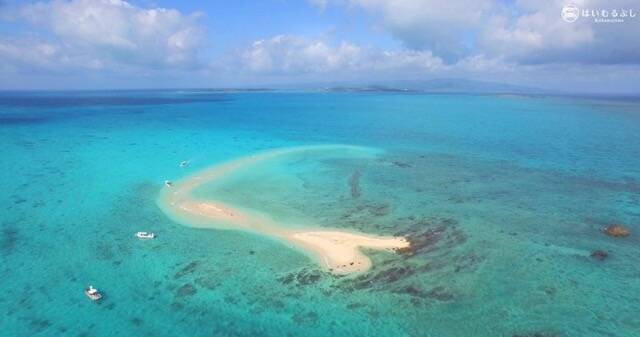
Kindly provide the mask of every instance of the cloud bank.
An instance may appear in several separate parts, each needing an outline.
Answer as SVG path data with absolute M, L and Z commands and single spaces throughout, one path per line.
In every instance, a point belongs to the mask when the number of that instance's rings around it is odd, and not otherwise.
M 520 0 L 513 2 L 482 0 L 439 1 L 435 0 L 365 0 L 335 1 L 327 0 L 321 6 L 349 6 L 362 9 L 377 17 L 379 24 L 411 50 L 429 50 L 451 63 L 473 55 L 485 55 L 525 64 L 544 63 L 640 64 L 640 43 L 637 38 L 640 34 L 640 19 L 629 18 L 621 23 L 599 23 L 591 18 L 583 17 L 572 23 L 562 20 L 560 14 L 565 4 L 574 4 L 582 10 L 611 11 L 631 10 L 640 15 L 640 6 L 635 0 L 578 0 L 569 2 L 562 0 L 539 1 L 535 0 Z
M 202 15 L 198 12 L 186 15 L 176 10 L 163 8 L 143 9 L 119 0 L 84 0 L 64 1 L 60 0 L 7 9 L 4 16 L 30 24 L 38 34 L 32 33 L 26 36 L 17 36 L 0 40 L 0 57 L 6 61 L 4 66 L 13 65 L 15 71 L 30 71 L 29 66 L 52 71 L 63 71 L 75 68 L 100 70 L 117 68 L 133 69 L 188 68 L 198 67 L 199 63 L 198 57 L 204 32 L 198 21 Z
M 322 40 L 305 38 L 293 35 L 280 35 L 271 38 L 258 40 L 254 42 L 247 48 L 238 52 L 240 62 L 233 65 L 235 69 L 266 75 L 301 75 L 318 73 L 353 72 L 358 73 L 374 71 L 381 72 L 409 70 L 413 71 L 418 70 L 425 71 L 436 70 L 443 66 L 442 59 L 434 57 L 430 51 L 385 51 L 370 47 L 364 47 L 348 42 L 344 42 L 334 45 Z
M 352 80 L 369 81 L 454 77 L 500 81 L 572 91 L 615 91 L 640 92 L 640 17 L 617 23 L 599 23 L 591 18 L 582 17 L 572 23 L 562 20 L 560 14 L 565 2 L 561 0 L 540 1 L 528 0 L 506 1 L 483 0 L 461 0 L 444 2 L 431 0 L 309 0 L 309 6 L 323 13 L 330 10 L 342 11 L 348 16 L 360 14 L 367 16 L 370 30 L 393 38 L 398 46 L 382 48 L 375 45 L 375 39 L 352 39 L 338 31 L 330 35 L 310 36 L 293 31 L 273 36 L 262 36 L 256 31 L 254 40 L 213 54 L 207 50 L 217 42 L 207 35 L 206 22 L 216 19 L 216 13 L 186 13 L 170 8 L 144 8 L 122 0 L 55 0 L 22 5 L 0 7 L 0 20 L 22 27 L 0 37 L 0 71 L 7 82 L 0 81 L 0 88 L 11 88 L 18 83 L 28 87 L 38 83 L 62 83 L 66 86 L 82 87 L 74 83 L 105 83 L 104 86 L 131 87 L 217 86 Z M 580 9 L 633 10 L 640 16 L 640 7 L 634 0 L 575 0 Z

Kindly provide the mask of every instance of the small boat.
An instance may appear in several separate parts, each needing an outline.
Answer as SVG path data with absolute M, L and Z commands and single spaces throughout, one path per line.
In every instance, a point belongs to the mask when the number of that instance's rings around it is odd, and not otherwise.
M 91 285 L 87 288 L 84 290 L 86 296 L 93 301 L 97 301 L 101 299 L 102 298 L 102 294 L 96 289 Z
M 179 167 L 184 167 L 188 166 L 190 162 L 186 160 L 182 161 L 181 161 L 179 165 Z
M 156 235 L 152 232 L 148 232 L 140 231 L 141 232 L 136 232 L 135 235 L 137 237 L 140 239 L 155 239 Z
M 164 182 L 165 186 L 170 187 L 174 186 L 173 185 L 173 183 L 169 180 L 165 180 Z

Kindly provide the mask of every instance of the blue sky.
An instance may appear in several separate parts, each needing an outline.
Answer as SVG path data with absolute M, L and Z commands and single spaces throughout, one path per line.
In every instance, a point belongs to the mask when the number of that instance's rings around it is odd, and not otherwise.
M 378 83 L 386 81 L 453 78 L 495 81 L 575 92 L 640 93 L 640 3 L 633 0 L 513 0 L 507 1 L 485 0 L 299 0 L 224 1 L 116 0 L 68 0 L 18 1 L 0 1 L 0 89 L 65 89 L 265 86 L 284 84 L 341 82 Z M 573 22 L 565 21 L 561 14 L 570 3 L 582 13 L 589 11 L 607 12 L 607 21 L 582 16 Z M 628 14 L 621 19 L 622 10 Z

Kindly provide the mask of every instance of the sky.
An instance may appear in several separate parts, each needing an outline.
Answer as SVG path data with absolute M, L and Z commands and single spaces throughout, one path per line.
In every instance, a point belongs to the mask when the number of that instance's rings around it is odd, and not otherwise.
M 0 89 L 97 89 L 296 86 L 306 84 L 356 83 L 367 84 L 389 81 L 445 79 L 481 80 L 571 92 L 640 94 L 640 0 L 330 0 L 247 0 L 225 1 L 165 0 L 74 0 L 30 1 L 0 0 Z

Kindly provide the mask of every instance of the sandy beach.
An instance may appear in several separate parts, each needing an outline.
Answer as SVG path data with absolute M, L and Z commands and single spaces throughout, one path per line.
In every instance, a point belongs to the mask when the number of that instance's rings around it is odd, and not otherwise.
M 293 247 L 301 250 L 317 261 L 326 270 L 332 273 L 341 275 L 360 272 L 368 270 L 372 264 L 371 260 L 362 252 L 361 248 L 392 251 L 395 249 L 408 247 L 409 242 L 401 237 L 390 237 L 370 235 L 333 229 L 294 229 L 280 225 L 266 214 L 244 209 L 215 200 L 204 200 L 196 198 L 192 192 L 202 184 L 214 182 L 227 176 L 236 170 L 248 167 L 258 162 L 283 155 L 336 148 L 358 149 L 356 147 L 338 146 L 311 146 L 275 150 L 245 157 L 212 167 L 175 182 L 172 186 L 163 188 L 158 202 L 162 209 L 173 219 L 187 226 L 203 228 L 244 230 L 278 239 Z

